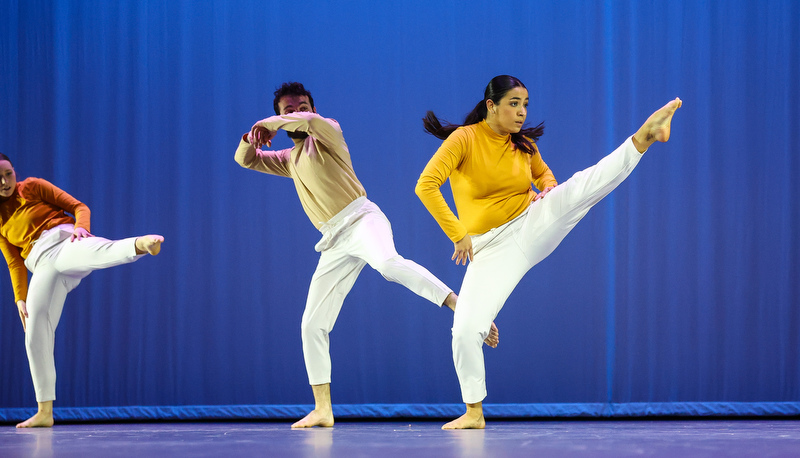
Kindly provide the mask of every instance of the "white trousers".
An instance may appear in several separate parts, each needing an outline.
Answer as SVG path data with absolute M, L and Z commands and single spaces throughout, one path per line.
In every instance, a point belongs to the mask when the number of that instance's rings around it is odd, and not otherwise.
M 474 256 L 466 271 L 454 317 L 452 346 L 455 365 L 462 393 L 463 402 L 470 404 L 480 402 L 487 396 L 482 345 L 491 325 L 509 296 L 526 272 L 549 255 L 594 205 L 607 195 L 627 177 L 638 163 L 642 155 L 638 152 L 629 138 L 618 148 L 595 165 L 578 173 L 553 189 L 542 199 L 532 202 L 525 212 L 510 222 L 472 238 Z
M 32 272 L 26 303 L 28 314 L 25 337 L 26 349 L 37 402 L 51 401 L 55 399 L 56 374 L 54 360 L 54 334 L 62 313 L 66 295 L 78 285 L 82 279 L 95 270 L 132 262 L 142 256 L 135 253 L 135 238 L 112 241 L 99 237 L 91 237 L 72 242 L 69 241 L 75 226 L 63 223 L 42 233 L 36 242 L 25 262 L 26 267 Z
M 398 255 L 395 247 L 390 222 L 376 205 L 364 197 L 359 197 L 320 228 L 324 236 L 314 248 L 321 253 L 317 268 L 312 278 L 301 326 L 304 357 L 310 385 L 331 383 L 331 363 L 329 349 L 329 334 L 332 330 L 346 296 L 351 289 L 363 267 L 368 264 L 388 280 L 401 284 L 413 292 L 437 305 L 441 306 L 452 290 L 423 267 Z

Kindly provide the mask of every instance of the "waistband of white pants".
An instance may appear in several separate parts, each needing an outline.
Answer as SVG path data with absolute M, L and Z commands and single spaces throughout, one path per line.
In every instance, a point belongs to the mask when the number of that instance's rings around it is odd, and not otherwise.
M 32 244 L 32 248 L 25 260 L 25 264 L 28 269 L 32 271 L 32 267 L 34 267 L 39 256 L 46 251 L 66 239 L 74 230 L 74 224 L 65 223 L 53 227 L 42 232 L 38 238 Z
M 324 233 L 331 228 L 334 227 L 348 216 L 361 208 L 369 200 L 364 196 L 360 196 L 346 206 L 329 220 L 321 225 L 319 230 Z

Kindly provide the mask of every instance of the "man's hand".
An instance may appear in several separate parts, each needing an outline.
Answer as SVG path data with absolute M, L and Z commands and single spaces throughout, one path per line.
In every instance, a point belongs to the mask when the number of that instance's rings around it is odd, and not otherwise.
M 466 265 L 468 260 L 471 262 L 473 258 L 473 251 L 471 239 L 469 235 L 466 235 L 465 237 L 457 242 L 454 242 L 454 253 L 450 260 L 455 260 L 456 265 L 462 264 Z
M 257 123 L 251 128 L 250 134 L 249 132 L 248 137 L 248 142 L 254 146 L 258 149 L 265 145 L 269 148 L 271 145 L 271 141 L 274 137 L 276 135 L 276 131 L 271 131 Z
M 93 235 L 89 233 L 86 229 L 78 227 L 75 227 L 75 228 L 72 235 L 70 239 L 71 242 L 85 238 L 93 237 Z
M 17 300 L 17 305 L 19 314 L 23 327 L 23 331 L 26 331 L 26 319 L 28 316 L 28 314 L 26 306 L 26 302 L 23 300 L 19 300 L 18 302 Z

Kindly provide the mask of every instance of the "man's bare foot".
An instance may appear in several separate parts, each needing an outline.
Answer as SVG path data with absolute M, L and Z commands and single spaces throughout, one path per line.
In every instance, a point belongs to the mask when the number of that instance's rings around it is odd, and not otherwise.
M 137 238 L 135 242 L 136 251 L 137 255 L 141 255 L 147 253 L 151 255 L 155 255 L 159 254 L 160 250 L 161 243 L 164 241 L 164 237 L 160 235 L 146 235 Z
M 20 423 L 15 426 L 18 428 L 23 428 L 46 427 L 52 427 L 54 423 L 52 412 L 48 412 L 38 411 L 35 415 L 25 421 Z
M 331 411 L 323 411 L 315 409 L 302 419 L 291 425 L 291 428 L 307 428 L 316 426 L 325 427 L 332 427 L 334 424 L 334 418 Z
M 485 420 L 482 409 L 482 403 L 478 403 L 476 404 L 467 404 L 467 410 L 465 414 L 458 418 L 444 425 L 442 429 L 485 429 Z
M 499 332 L 494 322 L 492 322 L 490 329 L 489 335 L 487 337 L 484 341 L 484 343 L 492 348 L 496 348 L 499 343 Z
M 634 144 L 638 151 L 642 153 L 651 145 L 656 142 L 666 142 L 670 139 L 671 120 L 676 110 L 681 107 L 682 102 L 679 98 L 675 98 L 650 116 L 635 134 L 632 138 Z
M 499 343 L 499 332 L 494 322 L 491 325 L 489 334 L 484 341 L 484 343 L 492 348 L 496 348 Z M 455 309 L 457 305 L 458 296 L 452 291 L 447 297 L 442 305 L 446 306 L 455 312 Z

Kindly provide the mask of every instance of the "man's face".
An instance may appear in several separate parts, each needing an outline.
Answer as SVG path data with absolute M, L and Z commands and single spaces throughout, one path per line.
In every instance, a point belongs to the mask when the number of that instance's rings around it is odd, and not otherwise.
M 304 95 L 300 96 L 290 95 L 284 95 L 279 101 L 278 106 L 280 114 L 283 115 L 296 112 L 311 112 L 316 113 L 316 109 L 311 107 L 308 97 Z
M 316 109 L 311 107 L 311 105 L 308 96 L 285 95 L 279 100 L 278 105 L 279 111 L 281 115 L 297 112 L 311 112 L 316 113 Z M 287 131 L 287 136 L 294 140 L 303 141 L 308 137 L 308 134 L 304 132 L 293 132 Z

